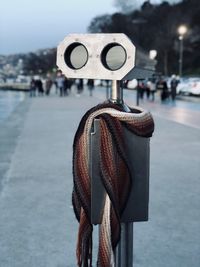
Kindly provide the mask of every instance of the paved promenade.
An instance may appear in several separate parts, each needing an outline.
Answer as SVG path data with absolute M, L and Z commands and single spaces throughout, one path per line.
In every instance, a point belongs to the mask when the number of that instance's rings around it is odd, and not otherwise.
M 94 97 L 89 97 L 87 90 L 80 98 L 73 95 L 63 98 L 55 96 L 27 99 L 19 105 L 15 111 L 7 120 L 0 124 L 0 261 L 0 267 L 76 267 L 75 252 L 78 225 L 75 219 L 71 203 L 72 181 L 72 144 L 74 135 L 82 115 L 91 107 L 102 101 L 106 94 L 94 91 Z M 200 267 L 200 142 L 200 129 L 193 124 L 182 123 L 172 120 L 159 104 L 142 104 L 153 111 L 156 125 L 155 133 L 151 141 L 150 211 L 149 222 L 134 224 L 134 267 Z M 197 122 L 200 115 L 200 110 L 195 113 Z M 136 101 L 129 99 L 129 104 Z

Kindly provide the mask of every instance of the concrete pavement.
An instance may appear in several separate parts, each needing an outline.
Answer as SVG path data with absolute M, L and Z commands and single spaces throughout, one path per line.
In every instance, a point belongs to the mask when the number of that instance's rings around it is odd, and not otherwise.
M 4 132 L 4 138 L 0 138 L 0 147 L 10 147 L 9 152 L 0 152 L 0 162 L 5 162 L 4 169 L 1 173 L 0 202 L 0 267 L 76 267 L 75 250 L 78 225 L 75 219 L 71 203 L 72 179 L 72 144 L 74 135 L 82 115 L 91 107 L 102 101 L 105 94 L 101 92 L 94 92 L 95 97 L 89 97 L 87 93 L 80 97 L 70 96 L 62 99 L 56 96 L 30 99 L 23 102 L 6 122 L 0 125 Z M 151 142 L 150 210 L 149 222 L 134 224 L 134 267 L 186 267 L 191 266 L 200 267 L 200 212 L 199 208 L 200 198 L 200 129 L 181 124 L 159 116 L 155 115 L 156 130 Z M 10 126 L 6 125 L 9 120 Z

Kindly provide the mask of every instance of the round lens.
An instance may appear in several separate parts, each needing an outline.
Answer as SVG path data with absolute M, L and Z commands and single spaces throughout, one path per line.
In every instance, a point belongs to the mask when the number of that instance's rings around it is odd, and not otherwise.
M 88 52 L 84 45 L 83 45 L 80 43 L 74 43 L 67 47 L 67 48 L 65 52 L 64 57 L 65 61 L 68 66 L 69 67 L 73 69 L 80 69 L 84 66 L 85 66 L 88 60 Z
M 127 57 L 125 49 L 119 44 L 115 43 L 112 43 L 108 45 L 103 49 L 101 56 L 102 63 L 104 66 L 106 68 L 113 71 L 120 69 L 124 64 L 126 61 L 126 57 Z

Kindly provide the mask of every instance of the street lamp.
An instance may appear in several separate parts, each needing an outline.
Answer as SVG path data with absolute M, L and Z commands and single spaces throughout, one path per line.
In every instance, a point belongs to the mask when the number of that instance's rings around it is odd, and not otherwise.
M 178 27 L 179 39 L 180 43 L 179 50 L 179 77 L 183 76 L 182 75 L 183 61 L 183 40 L 184 36 L 187 32 L 188 30 L 186 26 L 185 25 L 181 25 Z
M 152 61 L 153 60 L 156 58 L 157 54 L 157 50 L 150 50 L 149 53 L 149 57 Z

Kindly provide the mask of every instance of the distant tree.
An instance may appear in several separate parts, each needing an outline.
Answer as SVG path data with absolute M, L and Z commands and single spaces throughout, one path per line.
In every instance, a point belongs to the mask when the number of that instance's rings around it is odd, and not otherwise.
M 102 32 L 107 33 L 111 31 L 110 27 L 111 27 L 112 22 L 111 20 L 111 16 L 109 15 L 101 15 L 103 16 L 98 16 L 93 19 L 92 20 L 88 28 L 88 31 L 92 33 L 100 33 Z
M 145 12 L 146 10 L 148 12 L 152 10 L 154 6 L 149 2 L 151 1 L 146 1 L 142 4 L 141 9 L 141 10 Z
M 131 12 L 134 9 L 138 8 L 140 6 L 141 2 L 140 0 L 115 0 L 114 3 L 115 6 L 119 8 L 122 12 L 127 13 Z
M 127 15 L 120 13 L 116 13 L 111 16 L 111 32 L 116 33 L 124 33 L 128 35 L 130 35 L 129 19 Z
M 179 42 L 177 29 L 182 24 L 186 24 L 188 28 L 188 32 L 184 38 L 184 52 L 183 73 L 200 73 L 200 60 L 199 62 L 200 54 L 200 9 L 199 0 L 182 0 L 175 4 L 170 4 L 171 0 L 165 1 L 160 4 L 154 5 L 149 1 L 144 2 L 140 9 L 135 9 L 128 13 L 116 13 L 112 15 L 100 16 L 92 20 L 92 22 L 88 28 L 90 32 L 109 32 L 113 33 L 118 32 L 127 34 L 136 46 L 148 52 L 149 50 L 154 49 L 158 51 L 157 60 L 157 70 L 167 75 L 178 72 L 179 48 Z M 123 11 L 134 2 L 132 1 L 124 1 L 115 1 L 115 4 L 119 6 Z
M 56 65 L 56 49 L 54 48 L 55 49 L 43 50 L 42 50 L 36 53 L 28 53 L 24 59 L 24 73 L 29 74 L 33 72 L 35 74 L 44 74 L 52 70 Z

